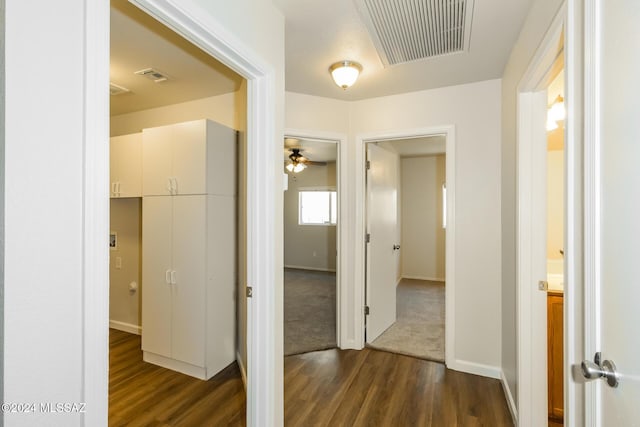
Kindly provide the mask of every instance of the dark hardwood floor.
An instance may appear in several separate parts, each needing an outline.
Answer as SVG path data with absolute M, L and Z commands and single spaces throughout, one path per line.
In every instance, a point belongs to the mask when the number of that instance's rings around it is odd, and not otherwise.
M 284 362 L 285 372 L 285 426 L 429 426 L 438 427 L 461 426 L 511 426 L 512 422 L 499 381 L 448 370 L 441 364 L 369 349 L 343 351 L 335 349 L 286 357 Z M 140 337 L 111 329 L 109 426 L 228 426 L 245 425 L 245 395 L 238 367 L 234 364 L 210 380 L 206 382 L 142 362 L 140 347 Z

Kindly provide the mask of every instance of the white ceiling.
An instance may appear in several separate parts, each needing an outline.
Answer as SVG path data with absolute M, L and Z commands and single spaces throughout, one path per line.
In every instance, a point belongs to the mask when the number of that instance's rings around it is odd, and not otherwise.
M 431 155 L 442 154 L 446 153 L 446 137 L 443 135 L 437 135 L 435 136 L 423 137 L 384 141 L 385 145 L 388 146 L 398 153 L 401 158 L 412 157 L 417 157 Z
M 337 143 L 332 141 L 306 139 L 292 138 L 285 137 L 284 142 L 284 148 L 283 152 L 284 161 L 287 162 L 292 148 L 300 148 L 303 156 L 308 159 L 314 161 L 334 162 L 337 158 Z
M 111 0 L 111 55 L 110 78 L 111 82 L 127 88 L 132 92 L 109 97 L 111 102 L 111 115 L 116 115 L 183 102 L 233 92 L 239 88 L 242 78 L 231 70 L 125 0 Z M 169 76 L 171 80 L 161 83 L 156 83 L 133 73 L 144 68 L 155 68 Z
M 355 100 L 480 81 L 502 77 L 504 68 L 532 0 L 476 0 L 473 15 L 470 48 L 467 52 L 417 61 L 384 68 L 371 39 L 352 0 L 273 0 L 285 15 L 286 25 L 286 90 L 320 96 L 349 100 Z M 333 63 L 344 59 L 354 60 L 363 64 L 363 72 L 355 85 L 345 91 L 337 87 L 331 79 L 327 68 Z

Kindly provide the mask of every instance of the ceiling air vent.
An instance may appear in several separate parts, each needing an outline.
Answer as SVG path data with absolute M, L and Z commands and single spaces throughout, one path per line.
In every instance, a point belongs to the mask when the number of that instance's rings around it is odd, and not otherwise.
M 155 69 L 151 68 L 147 68 L 134 72 L 134 74 L 143 76 L 157 83 L 163 82 L 169 80 L 169 77 L 165 74 Z
M 111 82 L 110 83 L 110 96 L 114 96 L 130 92 L 130 90 L 124 87 Z
M 354 0 L 359 10 L 377 49 L 384 66 L 399 64 L 444 55 L 463 52 L 468 50 L 473 10 L 473 0 Z

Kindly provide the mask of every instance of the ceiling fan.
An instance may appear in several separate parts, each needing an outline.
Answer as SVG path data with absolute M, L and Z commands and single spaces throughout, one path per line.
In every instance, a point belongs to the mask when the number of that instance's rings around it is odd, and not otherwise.
M 327 162 L 322 162 L 312 161 L 302 155 L 300 148 L 290 148 L 291 153 L 289 156 L 290 161 L 285 168 L 291 172 L 298 173 L 305 169 L 309 165 L 319 165 L 323 166 L 327 164 Z

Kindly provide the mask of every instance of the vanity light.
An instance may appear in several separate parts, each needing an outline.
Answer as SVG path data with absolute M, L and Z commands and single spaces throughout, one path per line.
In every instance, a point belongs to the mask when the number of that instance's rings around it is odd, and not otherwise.
M 548 114 L 553 120 L 557 122 L 557 121 L 564 120 L 566 116 L 566 113 L 564 105 L 564 100 L 562 96 L 558 95 L 551 106 L 549 108 Z
M 335 83 L 340 87 L 345 90 L 354 84 L 362 70 L 362 66 L 356 62 L 348 60 L 343 60 L 330 65 L 329 70 Z

